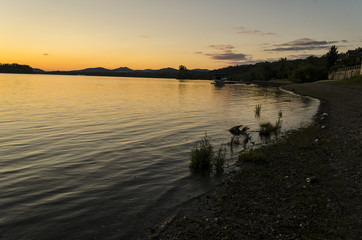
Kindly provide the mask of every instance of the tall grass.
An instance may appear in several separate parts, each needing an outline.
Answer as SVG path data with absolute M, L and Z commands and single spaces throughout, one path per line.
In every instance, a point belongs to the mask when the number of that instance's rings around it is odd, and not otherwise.
M 205 170 L 210 169 L 212 161 L 214 154 L 213 147 L 210 142 L 210 138 L 208 137 L 206 133 L 205 134 L 205 135 L 201 140 L 200 142 L 197 142 L 191 151 L 190 164 L 190 168 L 196 170 Z
M 256 105 L 255 110 L 255 117 L 256 119 L 260 119 L 261 111 L 261 105 L 257 104 L 259 105 Z
M 201 171 L 211 170 L 214 168 L 218 172 L 222 172 L 224 167 L 226 152 L 226 146 L 220 146 L 216 153 L 214 152 L 212 144 L 210 143 L 211 139 L 210 139 L 205 132 L 205 136 L 201 140 L 201 141 L 196 143 L 194 147 L 191 149 L 190 162 L 190 167 L 192 170 Z
M 222 172 L 223 170 L 224 164 L 225 162 L 226 150 L 225 146 L 220 146 L 218 150 L 216 155 L 214 156 L 213 160 L 213 164 L 215 168 L 216 172 Z
M 260 126 L 259 134 L 263 136 L 268 136 L 272 133 L 274 133 L 278 132 L 281 128 L 281 122 L 280 117 L 277 122 L 273 125 L 272 123 L 268 122 L 262 123 L 258 126 Z

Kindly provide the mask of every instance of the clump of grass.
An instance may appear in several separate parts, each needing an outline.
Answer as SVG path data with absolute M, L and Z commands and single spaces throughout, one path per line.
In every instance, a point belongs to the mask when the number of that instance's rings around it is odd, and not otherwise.
M 205 136 L 201 139 L 201 141 L 197 143 L 196 144 L 192 149 L 191 151 L 190 164 L 190 168 L 194 170 L 206 170 L 210 169 L 214 155 L 213 147 L 210 142 L 210 138 L 208 137 L 206 133 L 205 132 Z
M 261 110 L 261 105 L 257 104 L 259 105 L 256 105 L 255 110 L 255 116 L 258 120 L 260 118 Z
M 281 119 L 283 115 L 282 111 L 281 110 L 278 112 L 278 116 L 280 120 Z
M 191 149 L 190 164 L 190 169 L 197 171 L 203 171 L 215 169 L 217 173 L 222 172 L 224 167 L 225 160 L 226 154 L 226 147 L 221 145 L 215 154 L 212 144 L 210 143 L 211 139 L 209 138 L 205 132 L 205 135 L 200 142 L 196 143 L 194 147 Z
M 272 123 L 268 122 L 262 123 L 258 126 L 260 126 L 259 134 L 263 136 L 268 136 L 272 133 L 275 133 L 280 130 L 281 126 L 281 122 L 280 117 L 277 122 L 273 125 Z
M 226 150 L 225 146 L 220 146 L 217 153 L 213 159 L 213 164 L 215 168 L 216 172 L 222 172 L 223 170 L 225 159 L 226 154 Z
M 266 156 L 262 153 L 252 149 L 250 151 L 241 153 L 238 157 L 238 160 L 242 162 L 246 162 L 261 163 L 265 163 L 266 161 Z

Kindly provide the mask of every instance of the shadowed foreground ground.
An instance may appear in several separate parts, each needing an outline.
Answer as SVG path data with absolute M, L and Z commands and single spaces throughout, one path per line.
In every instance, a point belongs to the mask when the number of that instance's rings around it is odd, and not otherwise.
M 321 108 L 315 120 L 313 126 L 296 131 L 285 137 L 277 144 L 265 147 L 260 150 L 267 156 L 266 162 L 252 163 L 242 163 L 239 171 L 230 177 L 214 190 L 194 199 L 181 209 L 179 214 L 163 227 L 157 230 L 150 230 L 149 239 L 362 239 L 362 182 L 361 178 L 362 168 L 362 85 L 339 85 L 328 83 L 312 83 L 310 84 L 287 85 L 283 87 L 303 95 L 307 95 L 321 99 Z M 312 183 L 307 183 L 306 178 L 316 175 L 317 181 Z M 321 114 L 325 112 L 329 115 L 321 120 Z

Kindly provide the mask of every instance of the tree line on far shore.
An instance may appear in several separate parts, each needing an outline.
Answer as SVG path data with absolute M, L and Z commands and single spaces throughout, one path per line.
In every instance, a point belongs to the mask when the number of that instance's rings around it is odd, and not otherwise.
M 169 69 L 154 71 L 133 71 L 129 72 L 115 71 L 100 72 L 70 71 L 57 71 L 53 72 L 35 71 L 29 65 L 9 64 L 0 64 L 0 73 L 47 73 L 63 75 L 73 75 L 80 74 L 84 75 L 107 76 L 136 77 L 161 78 L 194 79 L 212 79 L 216 76 L 222 75 L 233 81 L 250 81 L 259 80 L 268 81 L 274 79 L 287 79 L 296 82 L 310 82 L 328 79 L 328 73 L 339 68 L 344 67 L 353 66 L 361 63 L 362 48 L 358 48 L 351 52 L 357 52 L 358 56 L 353 56 L 346 53 L 338 53 L 337 46 L 332 46 L 326 54 L 320 57 L 312 56 L 305 59 L 288 60 L 287 58 L 282 58 L 274 62 L 262 62 L 251 65 L 245 65 L 231 66 L 215 70 L 188 70 L 185 65 L 180 65 L 178 70 L 174 69 Z
M 215 73 L 227 75 L 229 80 L 234 80 L 238 81 L 241 80 L 245 81 L 262 80 L 266 81 L 274 79 L 287 79 L 296 82 L 310 82 L 328 79 L 328 73 L 342 67 L 346 67 L 361 64 L 361 56 L 348 56 L 348 54 L 343 53 L 339 54 L 337 50 L 336 46 L 332 46 L 326 54 L 320 57 L 312 56 L 305 59 L 289 60 L 282 58 L 275 62 L 262 62 L 251 65 L 232 66 L 214 71 Z M 361 52 L 362 49 L 359 48 L 354 51 Z
M 221 75 L 225 76 L 232 81 L 253 81 L 257 80 L 268 81 L 274 79 L 287 79 L 294 82 L 310 82 L 328 79 L 328 73 L 342 67 L 346 67 L 361 64 L 361 56 L 350 56 L 345 53 L 338 53 L 337 46 L 332 46 L 326 54 L 320 57 L 312 56 L 305 59 L 288 60 L 287 58 L 282 58 L 274 62 L 262 62 L 251 65 L 244 65 L 232 66 L 204 73 L 203 77 L 209 79 L 213 76 Z M 198 75 L 194 75 L 194 72 L 187 70 L 186 66 L 181 65 L 179 68 L 179 73 L 177 78 L 182 79 L 201 79 Z M 362 49 L 359 48 L 353 51 L 361 53 Z
M 22 65 L 14 63 L 12 64 L 1 64 L 0 62 L 0 73 L 33 73 L 33 68 L 27 65 Z

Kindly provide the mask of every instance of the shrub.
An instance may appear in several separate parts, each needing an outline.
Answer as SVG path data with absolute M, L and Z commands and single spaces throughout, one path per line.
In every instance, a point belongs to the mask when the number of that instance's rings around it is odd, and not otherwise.
M 210 142 L 210 138 L 208 137 L 206 133 L 205 132 L 205 136 L 201 139 L 201 141 L 197 143 L 196 144 L 192 149 L 191 151 L 190 164 L 190 168 L 194 170 L 205 170 L 210 169 L 212 163 L 213 155 L 214 157 L 213 147 Z
M 222 172 L 223 170 L 225 160 L 226 152 L 226 148 L 224 146 L 220 146 L 222 147 L 219 147 L 217 154 L 213 159 L 213 165 L 215 166 L 216 172 Z
M 293 71 L 290 80 L 294 82 L 312 82 L 328 78 L 328 73 L 326 68 L 315 66 L 311 64 L 308 64 L 300 66 L 298 68 Z
M 241 153 L 238 157 L 238 160 L 242 162 L 249 162 L 258 163 L 262 163 L 266 162 L 266 156 L 262 153 L 259 152 L 252 149 L 250 151 Z

